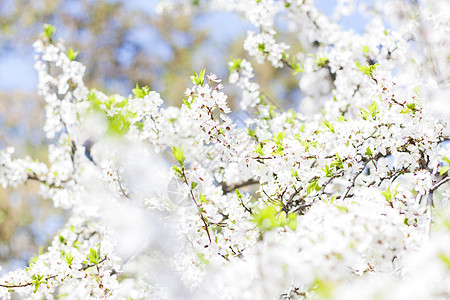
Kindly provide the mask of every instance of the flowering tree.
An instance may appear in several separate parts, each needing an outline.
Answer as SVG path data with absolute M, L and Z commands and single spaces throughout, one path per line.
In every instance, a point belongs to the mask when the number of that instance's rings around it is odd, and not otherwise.
M 32 260 L 27 268 L 13 271 L 0 278 L 0 295 L 7 299 L 13 292 L 25 297 L 144 299 L 332 299 L 442 299 L 450 297 L 450 218 L 448 184 L 450 164 L 448 84 L 450 66 L 448 1 L 389 1 L 370 6 L 340 0 L 333 19 L 320 14 L 311 1 L 267 0 L 194 2 L 204 10 L 230 10 L 245 18 L 257 29 L 248 32 L 244 45 L 249 58 L 231 60 L 229 82 L 242 90 L 239 114 L 231 111 L 220 79 L 204 70 L 195 73 L 180 107 L 164 106 L 159 94 L 137 85 L 131 96 L 110 95 L 86 87 L 83 82 L 84 66 L 76 60 L 76 54 L 54 38 L 54 27 L 48 25 L 36 44 L 39 91 L 46 103 L 45 133 L 49 139 L 47 164 L 29 158 L 13 158 L 14 149 L 8 148 L 0 152 L 0 181 L 2 185 L 15 187 L 30 181 L 39 181 L 41 196 L 52 199 L 55 206 L 70 210 L 72 217 L 44 252 Z M 283 68 L 293 73 L 304 96 L 298 109 L 285 111 L 277 107 L 257 82 L 252 64 L 267 62 L 275 68 Z M 356 7 L 373 18 L 362 35 L 340 29 L 336 20 Z M 289 40 L 279 40 L 275 21 L 282 19 L 303 47 L 299 52 L 291 50 Z M 188 10 L 191 4 L 162 2 L 159 10 L 166 13 L 178 5 Z

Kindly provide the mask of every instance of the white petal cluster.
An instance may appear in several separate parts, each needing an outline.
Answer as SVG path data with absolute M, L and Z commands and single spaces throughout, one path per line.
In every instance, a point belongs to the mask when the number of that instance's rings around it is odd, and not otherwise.
M 248 31 L 243 47 L 251 58 L 230 61 L 230 82 L 241 90 L 240 111 L 232 111 L 220 79 L 215 74 L 195 73 L 181 106 L 166 106 L 158 93 L 138 85 L 128 97 L 86 88 L 83 81 L 85 67 L 79 62 L 70 60 L 63 45 L 45 36 L 35 43 L 40 92 L 46 103 L 46 121 L 44 130 L 50 139 L 47 164 L 15 157 L 12 147 L 0 151 L 0 183 L 4 189 L 36 180 L 40 185 L 40 193 L 72 216 L 47 248 L 26 268 L 9 272 L 0 278 L 0 297 L 91 299 L 336 299 L 445 299 L 450 297 L 450 220 L 449 207 L 450 157 L 448 113 L 449 21 L 446 1 L 424 1 L 417 7 L 412 3 L 393 0 L 371 6 L 353 1 L 339 1 L 333 20 L 326 17 L 309 1 L 276 1 L 268 0 L 216 1 L 199 4 L 205 10 L 235 11 L 258 29 Z M 290 68 L 304 97 L 298 107 L 284 112 L 265 93 L 251 64 L 267 60 L 276 68 Z M 363 34 L 342 30 L 336 20 L 357 10 L 374 16 Z M 303 50 L 287 55 L 295 41 L 278 41 L 277 18 L 283 18 Z M 160 14 L 171 12 L 189 16 L 196 11 L 186 2 L 171 2 L 158 5 Z

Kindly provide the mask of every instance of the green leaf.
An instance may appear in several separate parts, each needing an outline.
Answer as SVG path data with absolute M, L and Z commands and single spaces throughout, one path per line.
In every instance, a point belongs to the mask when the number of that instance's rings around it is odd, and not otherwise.
M 95 89 L 91 89 L 88 94 L 86 100 L 91 103 L 91 107 L 95 110 L 100 110 L 100 105 L 104 103 L 103 102 L 99 100 L 96 94 L 96 90 Z
M 183 150 L 182 148 L 178 146 L 176 147 L 172 146 L 172 150 L 175 158 L 183 167 L 185 159 L 185 158 L 183 154 Z
M 261 155 L 262 156 L 264 155 L 263 151 L 263 147 L 261 143 L 258 143 L 255 148 L 255 152 Z
M 45 284 L 48 282 L 44 279 L 44 275 L 35 274 L 37 275 L 32 275 L 31 278 L 32 279 L 31 282 L 33 284 L 34 288 L 33 292 L 36 293 L 38 288 L 39 288 L 41 284 Z
M 367 120 L 368 117 L 370 117 L 374 120 L 376 119 L 376 115 L 379 113 L 377 103 L 374 101 L 373 103 L 369 105 L 367 109 L 360 109 L 360 116 L 365 120 Z
M 308 196 L 311 192 L 315 191 L 319 191 L 320 189 L 320 187 L 318 183 L 318 179 L 313 179 L 310 183 L 307 188 L 307 194 Z
M 407 107 L 403 108 L 400 112 L 400 113 L 405 114 L 409 114 L 411 111 L 412 110 Z
M 66 54 L 68 58 L 72 61 L 74 61 L 76 58 L 79 52 L 80 51 L 75 51 L 71 48 L 69 48 Z
M 369 105 L 368 109 L 369 111 L 372 115 L 379 112 L 378 111 L 377 103 L 375 101 L 370 105 Z
M 191 182 L 191 190 L 192 190 L 196 189 L 194 188 L 199 184 L 195 182 Z
M 255 131 L 250 128 L 247 128 L 248 132 L 248 135 L 251 137 L 256 139 L 256 135 Z
M 450 270 L 450 255 L 448 254 L 443 253 L 439 253 L 438 255 L 441 260 L 443 261 L 447 268 L 448 269 Z
M 198 84 L 195 82 L 197 82 L 196 80 L 198 75 L 197 74 L 193 69 L 193 76 L 190 77 L 191 81 L 193 84 Z
M 74 259 L 71 253 L 71 252 L 67 253 L 66 253 L 64 257 L 64 259 L 68 265 L 72 265 L 73 259 Z
M 56 29 L 55 27 L 49 24 L 44 24 L 44 34 L 47 38 L 51 39 L 51 37 L 54 33 Z
M 305 148 L 305 152 L 308 152 L 310 147 L 310 143 L 306 140 L 300 140 L 301 145 Z
M 58 237 L 61 244 L 67 245 L 65 244 L 67 244 L 67 240 L 61 235 L 58 236 L 60 237 Z
M 287 226 L 293 231 L 295 231 L 297 227 L 298 223 L 297 220 L 297 216 L 299 216 L 295 213 L 291 213 L 287 215 L 289 216 L 288 217 Z
M 262 231 L 266 231 L 272 229 L 270 228 L 276 227 L 276 220 L 277 210 L 274 205 L 269 205 L 266 207 L 258 210 L 253 214 L 252 219 Z
M 264 53 L 265 51 L 265 44 L 263 43 L 258 44 L 258 47 L 257 47 L 259 51 Z
M 137 82 L 136 84 L 136 88 L 131 91 L 139 98 L 143 98 L 149 94 L 149 87 L 147 86 L 140 88 Z
M 314 284 L 313 283 L 314 288 L 313 289 L 317 294 L 319 299 L 330 299 L 333 297 L 335 288 L 335 284 L 333 282 L 324 280 L 317 278 L 316 277 Z
M 337 205 L 336 208 L 340 211 L 342 211 L 348 213 L 349 211 L 348 207 L 344 206 Z
M 332 175 L 333 175 L 329 165 L 325 165 L 325 167 L 321 169 L 325 172 L 326 177 L 332 177 Z
M 324 125 L 333 133 L 335 133 L 334 128 L 327 120 L 325 120 L 321 123 Z
M 183 179 L 183 166 L 181 169 L 177 166 L 176 165 L 172 165 L 173 170 L 175 171 L 176 175 Z
M 302 65 L 301 68 L 299 63 L 296 63 L 295 59 L 296 58 L 292 57 L 291 64 L 292 67 L 294 71 L 293 71 L 292 75 L 294 75 L 298 73 L 306 71 L 304 69 L 303 63 Z
M 285 132 L 281 132 L 277 134 L 276 139 L 279 143 L 280 142 L 285 138 L 286 138 L 286 134 Z
M 280 225 L 286 224 L 286 213 L 285 211 L 281 211 L 281 213 L 280 211 L 277 217 L 277 220 Z
M 29 260 L 28 265 L 30 266 L 36 262 L 38 260 L 39 256 L 37 255 L 33 255 Z
M 205 195 L 200 193 L 198 197 L 199 204 L 200 203 L 208 203 L 208 200 L 207 200 Z
M 405 216 L 404 221 L 403 223 L 408 226 L 409 226 L 409 222 L 408 224 L 409 219 L 406 217 Z
M 199 252 L 196 252 L 197 257 L 200 261 L 202 263 L 205 265 L 208 265 L 209 263 L 210 262 L 206 259 L 204 254 Z
M 338 169 L 343 169 L 344 167 L 343 162 L 338 153 L 335 154 L 337 155 L 335 155 L 331 164 L 331 167 L 336 167 Z
M 407 107 L 412 110 L 416 109 L 416 104 L 414 103 L 407 103 Z
M 282 155 L 283 153 L 284 148 L 282 142 L 283 139 L 287 137 L 286 136 L 285 132 L 281 132 L 277 134 L 273 134 L 273 138 L 272 139 L 275 143 L 277 147 L 273 152 L 273 154 L 277 154 Z
M 108 129 L 107 134 L 115 136 L 122 136 L 127 132 L 128 132 L 130 125 L 130 119 L 134 115 L 128 111 L 124 110 L 121 110 L 120 112 L 112 116 L 107 117 L 108 123 Z
M 95 248 L 90 248 L 90 251 L 87 257 L 89 262 L 95 265 L 98 265 L 100 260 L 100 247 L 98 247 L 98 250 L 93 249 Z
M 231 72 L 235 70 L 238 71 L 241 67 L 242 59 L 233 59 L 230 64 L 229 69 L 230 73 Z
M 263 208 L 258 209 L 252 216 L 252 221 L 256 223 L 256 224 L 260 229 L 263 233 L 274 228 L 279 227 L 283 227 L 288 226 L 291 230 L 295 231 L 297 224 L 297 213 L 291 213 L 287 215 L 285 211 L 282 211 L 278 213 L 277 209 L 279 206 L 273 204 L 269 204 L 269 205 Z
M 448 172 L 449 169 L 450 171 L 450 159 L 446 157 L 442 157 L 441 160 L 442 164 L 443 163 L 447 165 L 442 166 L 440 171 L 440 175 L 443 175 Z
M 450 171 L 450 166 L 445 166 L 443 167 L 442 167 L 440 171 L 440 175 L 443 175 L 448 172 L 449 169 Z
M 204 78 L 205 72 L 206 70 L 204 69 L 200 72 L 199 76 L 204 82 Z
M 191 108 L 191 103 L 188 101 L 184 99 L 183 100 L 183 104 L 189 108 Z
M 377 63 L 373 65 L 365 66 L 358 64 L 360 63 L 356 61 L 355 63 L 356 63 L 358 70 L 359 70 L 365 74 L 371 77 L 373 77 L 373 72 L 379 64 Z
M 338 122 L 347 121 L 343 115 L 342 114 L 338 117 L 337 121 L 338 119 Z
M 324 57 L 319 57 L 321 58 L 316 58 L 316 60 L 314 62 L 319 66 L 317 67 L 322 67 L 326 65 L 329 61 L 328 58 Z
M 446 157 L 442 157 L 442 162 L 446 163 L 446 164 L 450 165 L 450 159 Z
M 80 245 L 81 247 L 81 242 L 77 240 L 75 241 L 74 241 L 72 246 L 76 249 L 79 249 Z
M 388 186 L 387 190 L 381 192 L 382 194 L 385 198 L 387 202 L 391 203 L 392 201 L 395 197 L 398 194 L 397 189 L 399 185 L 399 183 L 395 188 L 391 190 L 391 186 Z
M 204 80 L 205 70 L 204 68 L 200 73 L 201 74 L 197 74 L 194 70 L 193 73 L 195 75 L 191 76 L 191 80 L 193 83 L 193 84 L 202 86 L 204 84 Z

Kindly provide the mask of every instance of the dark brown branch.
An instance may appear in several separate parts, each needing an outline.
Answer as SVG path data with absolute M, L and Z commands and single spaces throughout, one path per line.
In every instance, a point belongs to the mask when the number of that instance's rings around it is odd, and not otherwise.
M 58 186 L 54 183 L 50 183 L 45 180 L 38 177 L 37 174 L 33 173 L 31 175 L 30 173 L 27 177 L 28 180 L 32 180 L 37 181 L 50 187 L 51 188 L 60 188 L 62 187 Z
M 257 184 L 260 182 L 252 178 L 248 180 L 231 186 L 225 185 L 227 184 L 222 183 L 222 189 L 224 194 L 234 191 L 239 188 L 251 185 Z
M 348 195 L 351 189 L 354 187 L 356 180 L 361 173 L 362 173 L 367 165 L 370 161 L 371 160 L 368 160 L 364 162 L 364 163 L 361 167 L 354 175 L 351 180 L 350 184 L 347 187 L 345 191 L 341 197 L 342 200 L 344 200 Z
M 304 209 L 309 207 L 314 203 L 310 203 L 306 204 L 299 206 L 292 211 L 291 213 L 302 212 L 303 210 Z
M 425 229 L 427 237 L 428 236 L 430 236 L 431 231 L 432 215 L 433 199 L 433 192 L 430 190 L 427 195 L 426 212 L 426 224 Z
M 344 174 L 335 174 L 329 178 L 324 184 L 321 188 L 321 194 L 324 194 L 325 192 L 325 188 L 326 188 L 328 184 L 330 184 L 333 179 L 337 178 L 342 176 Z
M 267 197 L 270 201 L 270 202 L 275 203 L 277 203 L 277 201 L 273 200 L 265 191 L 264 189 L 262 190 L 263 192 Z
M 294 188 L 295 190 L 295 192 L 291 194 L 291 195 L 287 201 L 285 205 L 284 203 L 283 206 L 282 210 L 286 212 L 286 214 L 288 214 L 290 209 L 290 207 L 294 202 L 294 198 L 299 194 L 302 189 L 303 188 L 298 189 Z M 303 196 L 302 199 L 304 198 Z
M 104 262 L 107 258 L 106 255 L 103 259 L 98 262 L 98 264 L 89 264 L 84 266 L 80 269 L 78 270 L 80 271 L 84 271 L 89 268 L 93 267 Z
M 432 192 L 439 188 L 440 186 L 449 181 L 450 181 L 450 176 L 446 176 L 446 177 L 442 179 L 442 180 L 438 182 L 434 185 L 433 186 L 430 190 L 430 192 Z
M 198 209 L 202 209 L 201 207 L 196 200 L 192 189 L 187 180 L 187 179 L 183 166 L 182 171 L 183 180 L 188 187 L 189 189 L 191 198 Z M 210 244 L 212 242 L 211 237 L 209 231 L 208 223 L 203 215 L 203 211 L 199 211 L 200 217 L 205 227 L 205 231 L 206 231 Z

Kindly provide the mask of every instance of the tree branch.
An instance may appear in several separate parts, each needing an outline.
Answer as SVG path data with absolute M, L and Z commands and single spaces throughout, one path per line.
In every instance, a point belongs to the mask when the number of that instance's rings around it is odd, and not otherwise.
M 248 180 L 231 186 L 225 185 L 227 184 L 222 183 L 222 189 L 224 194 L 226 194 L 242 187 L 248 186 L 251 185 L 257 184 L 260 182 L 252 178 Z
M 200 217 L 205 227 L 205 231 L 206 231 L 210 244 L 212 242 L 211 237 L 209 231 L 208 223 L 203 215 L 203 211 L 200 211 L 201 207 L 196 200 L 194 194 L 193 195 L 193 190 L 189 184 L 187 180 L 187 177 L 185 173 L 184 168 L 182 168 L 182 170 L 183 180 L 188 187 L 190 192 L 190 195 L 194 203 L 199 210 Z
M 351 182 L 350 183 L 347 187 L 347 188 L 340 198 L 343 200 L 347 197 L 350 191 L 354 186 L 357 178 L 364 170 L 367 165 L 370 161 L 371 160 L 368 160 L 364 162 L 364 163 L 361 167 L 355 174 L 352 178 Z
M 431 234 L 432 213 L 433 199 L 433 191 L 430 190 L 428 193 L 427 197 L 426 212 L 426 224 L 425 231 L 427 236 L 429 237 Z
M 442 180 L 438 182 L 434 185 L 433 186 L 430 190 L 430 192 L 433 192 L 434 191 L 442 185 L 447 182 L 450 181 L 450 176 L 446 176 L 446 177 L 442 179 Z
M 2 284 L 0 284 L 0 287 L 10 288 L 14 288 L 25 287 L 35 284 L 32 282 L 26 282 L 28 283 L 14 285 Z M 77 270 L 79 271 L 83 271 L 87 270 L 87 269 L 102 263 L 107 259 L 107 257 L 106 255 L 103 259 L 98 262 L 98 264 L 92 264 L 86 265 L 79 269 Z M 46 281 L 54 278 L 58 276 L 56 275 L 49 275 L 51 276 L 47 276 L 44 280 Z

